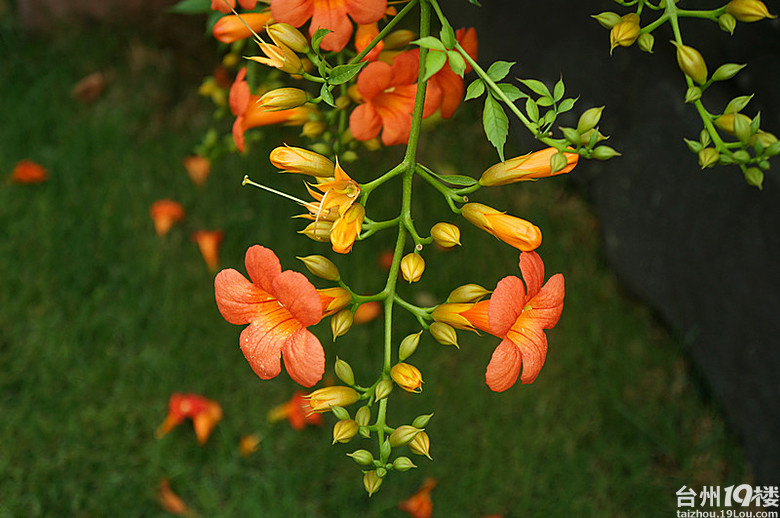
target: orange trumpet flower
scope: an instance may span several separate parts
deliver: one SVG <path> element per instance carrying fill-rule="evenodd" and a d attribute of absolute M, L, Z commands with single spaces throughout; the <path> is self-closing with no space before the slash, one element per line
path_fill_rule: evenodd
<path fill-rule="evenodd" d="M 183 158 L 183 164 L 192 182 L 199 187 L 203 185 L 210 174 L 211 168 L 211 163 L 208 158 L 198 155 L 191 155 Z"/>
<path fill-rule="evenodd" d="M 280 356 L 284 358 L 285 367 L 293 380 L 306 387 L 311 387 L 321 379 L 325 368 L 324 352 L 319 340 L 306 328 L 319 322 L 322 317 L 322 303 L 316 289 L 302 274 L 290 270 L 282 271 L 278 258 L 271 250 L 256 244 L 246 251 L 245 264 L 251 282 L 234 269 L 225 269 L 218 273 L 215 279 L 215 296 L 219 311 L 228 322 L 237 325 L 250 324 L 241 333 L 240 346 L 252 369 L 263 380 L 272 379 L 281 372 Z"/>
<path fill-rule="evenodd" d="M 161 236 L 167 234 L 174 224 L 184 218 L 184 209 L 179 203 L 169 199 L 155 201 L 150 208 L 150 215 L 153 220 L 154 226 L 157 234 Z"/>
<path fill-rule="evenodd" d="M 272 23 L 272 17 L 270 11 L 264 11 L 259 13 L 245 13 L 240 15 L 228 15 L 220 18 L 213 27 L 212 32 L 215 39 L 223 43 L 228 44 L 251 37 L 256 33 L 263 32 L 267 24 Z M 219 2 L 224 4 L 223 0 L 218 0 Z"/>
<path fill-rule="evenodd" d="M 216 402 L 192 393 L 187 394 L 173 393 L 169 400 L 169 409 L 167 417 L 154 434 L 158 439 L 164 436 L 187 417 L 192 420 L 198 441 L 201 445 L 205 444 L 213 429 L 222 417 L 222 407 Z"/>
<path fill-rule="evenodd" d="M 198 244 L 201 254 L 209 269 L 213 272 L 219 268 L 219 248 L 224 236 L 224 232 L 220 230 L 198 230 L 192 234 L 193 240 Z"/>
<path fill-rule="evenodd" d="M 409 498 L 399 503 L 399 508 L 407 513 L 413 518 L 431 518 L 433 511 L 433 503 L 430 494 L 438 482 L 432 478 L 428 478 L 416 493 Z"/>
<path fill-rule="evenodd" d="M 42 183 L 48 179 L 48 173 L 47 169 L 32 160 L 25 159 L 18 162 L 12 170 L 11 181 L 19 183 Z"/>
<path fill-rule="evenodd" d="M 271 409 L 268 413 L 268 418 L 270 422 L 275 422 L 286 418 L 294 430 L 302 430 L 308 425 L 321 426 L 323 421 L 322 415 L 318 413 L 314 413 L 305 394 L 302 390 L 294 393 L 290 400 Z"/>

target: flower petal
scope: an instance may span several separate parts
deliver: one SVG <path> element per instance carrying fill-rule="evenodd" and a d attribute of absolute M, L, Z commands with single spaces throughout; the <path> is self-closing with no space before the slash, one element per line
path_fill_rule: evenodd
<path fill-rule="evenodd" d="M 299 28 L 302 25 L 312 16 L 314 3 L 312 0 L 272 0 L 271 5 L 271 12 L 274 20 L 278 22 L 284 22 Z"/>
<path fill-rule="evenodd" d="M 392 85 L 405 85 L 416 84 L 419 70 L 419 49 L 412 49 L 414 50 L 405 51 L 397 55 L 394 59 L 392 65 Z"/>
<path fill-rule="evenodd" d="M 323 2 L 314 2 L 313 12 L 310 24 L 310 34 L 313 35 L 316 30 L 320 28 L 328 29 L 333 32 L 328 33 L 322 40 L 321 45 L 321 49 L 332 51 L 339 51 L 343 49 L 349 41 L 353 30 L 352 24 L 346 14 L 346 6 L 336 2 Z"/>
<path fill-rule="evenodd" d="M 535 325 L 543 329 L 550 329 L 556 325 L 562 312 L 565 292 L 563 275 L 559 273 L 552 276 L 535 296 L 529 299 L 526 304 L 532 307 L 524 312 L 522 318 L 532 319 Z"/>
<path fill-rule="evenodd" d="M 248 281 L 244 276 L 234 269 L 228 269 L 220 271 L 215 278 L 215 296 L 219 311 L 226 320 L 232 324 L 239 325 L 246 324 L 255 319 L 261 310 L 260 305 L 271 298 L 270 294 Z"/>
<path fill-rule="evenodd" d="M 544 278 L 544 264 L 537 252 L 524 252 L 520 254 L 519 265 L 523 279 L 526 285 L 529 298 L 535 296 L 539 291 L 542 285 Z"/>
<path fill-rule="evenodd" d="M 358 76 L 357 85 L 357 90 L 364 99 L 369 102 L 375 97 L 380 94 L 389 87 L 393 78 L 393 68 L 385 62 L 377 61 L 368 64 Z"/>
<path fill-rule="evenodd" d="M 324 351 L 318 339 L 308 329 L 301 329 L 289 338 L 284 345 L 283 352 L 285 367 L 288 373 L 293 380 L 305 387 L 311 387 L 321 379 L 325 369 L 325 360 Z"/>
<path fill-rule="evenodd" d="M 432 77 L 432 83 L 438 86 L 442 91 L 440 104 L 441 110 L 441 116 L 446 119 L 452 116 L 463 98 L 464 94 L 464 86 L 463 79 L 459 76 L 447 65 Z"/>
<path fill-rule="evenodd" d="M 232 129 L 232 133 L 234 142 L 238 151 L 242 152 L 244 151 L 245 143 L 243 124 L 244 115 L 239 115 L 234 122 Z"/>
<path fill-rule="evenodd" d="M 261 324 L 251 324 L 242 331 L 240 338 L 240 346 L 253 371 L 262 379 L 266 380 L 276 377 L 281 371 L 281 348 L 289 335 L 284 333 L 286 326 L 279 328 L 269 328 Z"/>
<path fill-rule="evenodd" d="M 488 316 L 491 333 L 498 336 L 503 337 L 520 316 L 525 305 L 525 289 L 520 279 L 515 276 L 507 276 L 498 282 L 497 286 L 490 298 L 488 310 Z"/>
<path fill-rule="evenodd" d="M 245 111 L 251 95 L 248 83 L 245 79 L 247 71 L 246 67 L 242 67 L 237 74 L 235 79 L 229 90 L 228 103 L 232 114 L 237 116 L 242 115 Z"/>
<path fill-rule="evenodd" d="M 369 103 L 364 103 L 354 108 L 350 116 L 349 128 L 356 140 L 363 141 L 369 140 L 378 136 L 381 130 L 382 124 L 381 119 L 373 106 Z"/>
<path fill-rule="evenodd" d="M 486 382 L 490 389 L 496 392 L 502 392 L 514 385 L 519 375 L 522 363 L 522 356 L 519 349 L 508 339 L 504 339 L 496 348 L 487 367 L 486 374 Z"/>
<path fill-rule="evenodd" d="M 375 22 L 382 18 L 387 8 L 387 0 L 346 0 L 346 11 L 355 22 L 359 24 L 367 24 Z"/>
<path fill-rule="evenodd" d="M 281 268 L 279 260 L 273 251 L 260 245 L 253 245 L 247 251 L 245 255 L 245 263 L 247 271 L 252 282 L 271 294 L 276 296 L 273 285 L 274 279 L 281 274 Z"/>
<path fill-rule="evenodd" d="M 315 288 L 303 274 L 291 270 L 287 270 L 277 275 L 273 280 L 272 293 L 278 298 L 279 302 L 287 308 L 292 315 L 304 326 L 309 326 L 318 323 L 322 317 L 322 304 L 318 293 Z"/>
<path fill-rule="evenodd" d="M 544 364 L 546 357 L 548 346 L 545 333 L 540 328 L 530 327 L 521 327 L 519 320 L 510 330 L 507 334 L 507 340 L 510 340 L 517 347 L 521 354 L 522 358 L 522 373 L 520 377 L 521 383 L 526 384 L 531 383 L 536 379 Z"/>

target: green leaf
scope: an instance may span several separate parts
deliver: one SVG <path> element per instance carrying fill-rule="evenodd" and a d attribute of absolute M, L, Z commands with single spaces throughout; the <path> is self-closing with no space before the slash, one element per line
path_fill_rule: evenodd
<path fill-rule="evenodd" d="M 527 95 L 521 91 L 515 86 L 511 84 L 505 83 L 500 83 L 496 85 L 508 98 L 511 102 L 524 97 L 527 97 Z"/>
<path fill-rule="evenodd" d="M 447 183 L 453 185 L 467 187 L 475 185 L 477 182 L 477 180 L 471 177 L 462 175 L 442 175 L 437 177 Z"/>
<path fill-rule="evenodd" d="M 479 0 L 468 0 L 469 3 L 476 6 L 481 7 Z"/>
<path fill-rule="evenodd" d="M 539 111 L 537 106 L 535 102 L 529 97 L 526 101 L 526 112 L 528 116 L 533 122 L 537 122 L 539 118 Z"/>
<path fill-rule="evenodd" d="M 548 110 L 550 111 L 547 111 L 542 119 L 542 123 L 545 125 L 548 125 L 553 123 L 557 117 L 557 113 L 553 110 Z"/>
<path fill-rule="evenodd" d="M 565 93 L 565 86 L 561 77 L 554 87 L 553 96 L 554 101 L 556 102 L 560 101 L 563 97 Z"/>
<path fill-rule="evenodd" d="M 425 66 L 425 75 L 421 81 L 426 81 L 440 70 L 445 64 L 447 60 L 447 54 L 443 52 L 430 52 L 426 55 Z"/>
<path fill-rule="evenodd" d="M 751 134 L 755 134 L 760 128 L 760 121 L 761 117 L 760 112 L 758 112 L 750 124 L 750 130 Z"/>
<path fill-rule="evenodd" d="M 740 96 L 733 99 L 729 102 L 724 111 L 724 114 L 733 113 L 739 113 L 749 102 L 752 98 L 754 94 L 747 96 Z"/>
<path fill-rule="evenodd" d="M 686 138 L 683 139 L 688 146 L 689 150 L 693 153 L 697 153 L 703 149 L 704 147 L 700 142 L 693 140 L 685 139 Z"/>
<path fill-rule="evenodd" d="M 447 49 L 452 49 L 455 45 L 456 41 L 455 34 L 451 26 L 447 22 L 447 24 L 443 26 L 440 32 L 440 37 L 441 41 Z"/>
<path fill-rule="evenodd" d="M 500 81 L 506 77 L 515 62 L 497 61 L 491 64 L 486 73 L 494 82 Z"/>
<path fill-rule="evenodd" d="M 319 50 L 321 42 L 324 37 L 325 36 L 332 31 L 323 28 L 319 28 L 312 36 L 311 43 L 312 48 L 315 53 L 319 53 Z"/>
<path fill-rule="evenodd" d="M 559 128 L 568 142 L 577 147 L 580 143 L 580 135 L 578 131 L 574 128 L 570 127 L 561 127 Z"/>
<path fill-rule="evenodd" d="M 335 101 L 331 92 L 327 84 L 323 84 L 321 88 L 320 95 L 321 99 L 330 106 L 335 107 Z"/>
<path fill-rule="evenodd" d="M 554 102 L 552 98 L 547 96 L 540 96 L 536 101 L 537 105 L 545 107 L 549 106 L 553 106 Z"/>
<path fill-rule="evenodd" d="M 533 79 L 527 79 L 525 80 L 521 79 L 517 79 L 528 88 L 539 95 L 542 96 L 552 97 L 552 96 L 547 87 L 540 81 Z"/>
<path fill-rule="evenodd" d="M 504 161 L 503 149 L 508 133 L 509 124 L 507 116 L 502 107 L 491 95 L 487 94 L 483 114 L 483 124 L 486 136 L 491 143 L 497 150 L 500 160 Z"/>
<path fill-rule="evenodd" d="M 438 39 L 432 36 L 428 36 L 411 42 L 411 43 L 425 48 L 443 51 L 447 50 L 443 43 Z"/>
<path fill-rule="evenodd" d="M 359 62 L 359 63 L 340 65 L 336 66 L 332 69 L 328 78 L 328 83 L 332 85 L 338 85 L 343 84 L 349 81 L 365 66 L 367 62 Z"/>
<path fill-rule="evenodd" d="M 474 99 L 479 97 L 483 94 L 485 90 L 485 86 L 481 79 L 477 78 L 469 84 L 466 93 L 464 100 Z"/>
<path fill-rule="evenodd" d="M 465 61 L 459 52 L 452 50 L 448 50 L 447 54 L 449 61 L 450 68 L 458 75 L 461 77 L 464 75 L 466 67 Z"/>
<path fill-rule="evenodd" d="M 211 12 L 211 0 L 183 0 L 167 9 L 169 12 L 183 14 L 198 14 Z"/>
<path fill-rule="evenodd" d="M 571 110 L 574 106 L 577 100 L 576 98 L 568 98 L 562 100 L 558 107 L 558 114 L 563 113 Z"/>

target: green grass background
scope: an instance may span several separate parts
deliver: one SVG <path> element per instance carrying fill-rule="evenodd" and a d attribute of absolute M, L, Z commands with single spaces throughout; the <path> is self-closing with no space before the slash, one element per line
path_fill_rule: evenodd
<path fill-rule="evenodd" d="M 498 339 L 461 333 L 461 350 L 440 346 L 427 335 L 411 361 L 423 371 L 426 387 L 421 395 L 393 393 L 389 422 L 401 425 L 420 413 L 436 412 L 428 427 L 434 462 L 415 456 L 419 469 L 389 476 L 379 493 L 367 499 L 358 466 L 343 454 L 361 447 L 374 448 L 374 441 L 331 446 L 332 415 L 324 427 L 295 432 L 285 423 L 267 424 L 266 411 L 287 399 L 297 387 L 286 375 L 264 383 L 251 372 L 238 347 L 239 328 L 222 321 L 213 299 L 213 280 L 189 234 L 199 228 L 223 228 L 222 263 L 243 271 L 243 252 L 255 242 L 274 248 L 285 268 L 303 269 L 294 256 L 330 251 L 294 233 L 302 226 L 291 203 L 239 184 L 244 175 L 304 197 L 301 179 L 277 175 L 267 161 L 267 151 L 281 140 L 295 141 L 295 132 L 271 128 L 249 156 L 220 161 L 203 189 L 192 186 L 181 164 L 208 126 L 212 108 L 193 92 L 199 77 L 217 60 L 207 46 L 170 46 L 166 40 L 119 29 L 71 32 L 54 39 L 29 39 L 7 23 L 3 25 L 0 67 L 0 172 L 7 175 L 20 158 L 36 159 L 52 172 L 43 185 L 0 184 L 0 516 L 165 516 L 155 497 L 161 477 L 201 516 L 328 517 L 403 516 L 396 506 L 430 476 L 437 478 L 434 516 L 670 516 L 676 509 L 675 491 L 682 486 L 729 485 L 751 480 L 742 452 L 690 366 L 681 342 L 669 336 L 645 307 L 625 294 L 602 259 L 597 222 L 586 202 L 561 178 L 476 194 L 473 198 L 532 220 L 546 232 L 541 251 L 549 273 L 564 272 L 567 291 L 563 318 L 549 336 L 550 352 L 538 382 L 495 395 L 485 387 L 484 370 Z M 517 252 L 448 214 L 438 194 L 419 183 L 414 194 L 415 218 L 422 233 L 438 220 L 455 221 L 463 230 L 463 247 L 450 253 L 426 252 L 427 270 L 420 283 L 399 288 L 403 297 L 424 303 L 440 299 L 461 283 L 476 282 L 492 288 L 503 275 L 517 274 Z M 476 123 L 477 108 L 467 105 L 451 125 L 442 125 L 423 137 L 420 160 L 443 172 L 477 175 L 495 160 Z M 170 393 L 198 392 L 223 404 L 225 416 L 204 448 L 198 446 L 189 423 L 156 441 L 153 432 L 165 417 Z M 352 364 L 360 383 L 371 383 L 381 362 L 381 322 L 358 327 L 332 345 L 327 320 L 314 329 L 327 349 L 329 373 L 336 354 Z M 395 237 L 385 232 L 335 260 L 356 291 L 376 292 L 384 283 L 376 261 L 377 251 L 390 247 Z M 163 239 L 155 235 L 147 208 L 165 196 L 181 201 L 189 215 Z M 69 97 L 74 82 L 97 69 L 110 73 L 110 86 L 98 101 L 87 106 Z M 347 170 L 364 181 L 393 166 L 398 148 L 379 156 L 366 156 Z M 394 215 L 396 182 L 372 196 L 369 215 Z M 237 451 L 241 434 L 263 433 L 260 451 L 245 459 Z M 397 339 L 417 330 L 414 320 L 398 311 Z"/>

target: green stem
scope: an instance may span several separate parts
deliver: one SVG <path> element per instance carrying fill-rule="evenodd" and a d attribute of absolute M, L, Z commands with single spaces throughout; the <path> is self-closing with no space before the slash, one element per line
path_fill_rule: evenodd
<path fill-rule="evenodd" d="M 418 163 L 416 170 L 417 174 L 423 178 L 431 185 L 442 194 L 452 211 L 459 215 L 461 211 L 455 206 L 455 202 L 461 203 L 465 203 L 466 199 L 455 192 L 455 190 L 443 185 L 443 183 L 434 176 L 428 168 Z"/>
<path fill-rule="evenodd" d="M 372 50 L 406 15 L 420 0 L 410 0 L 408 4 L 397 13 L 368 45 L 367 47 L 349 61 L 348 64 L 352 64 L 360 62 Z"/>
<path fill-rule="evenodd" d="M 422 318 L 427 320 L 431 320 L 430 313 L 433 308 L 425 308 L 417 306 L 406 301 L 397 295 L 395 295 L 395 303 L 408 311 L 418 318 Z"/>
<path fill-rule="evenodd" d="M 360 203 L 364 205 L 369 195 L 372 191 L 392 178 L 404 172 L 404 164 L 400 163 L 392 169 L 381 176 L 370 182 L 364 184 L 360 184 L 361 194 L 362 197 Z"/>

